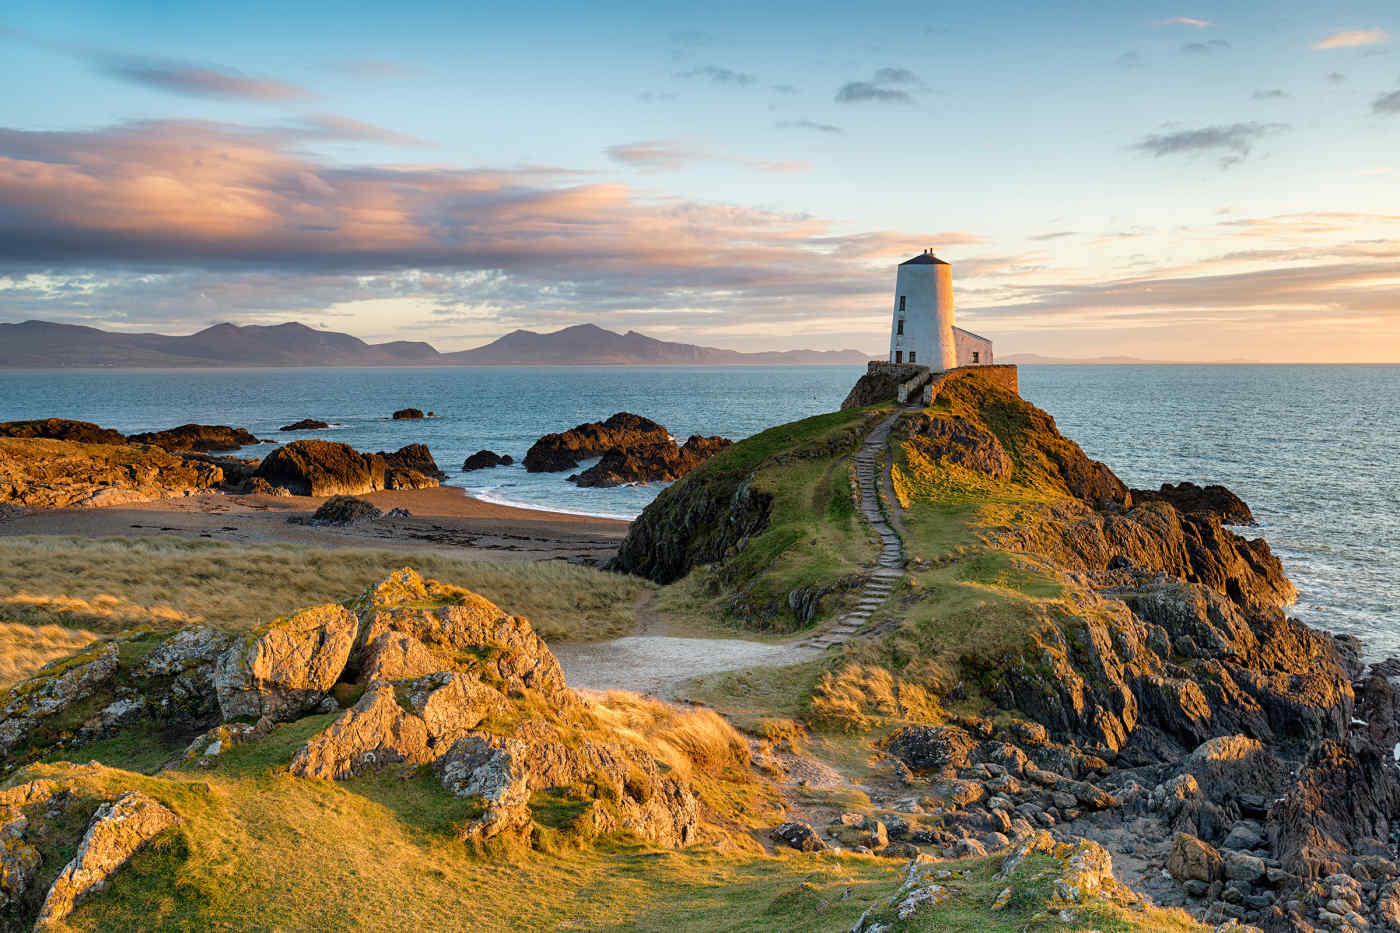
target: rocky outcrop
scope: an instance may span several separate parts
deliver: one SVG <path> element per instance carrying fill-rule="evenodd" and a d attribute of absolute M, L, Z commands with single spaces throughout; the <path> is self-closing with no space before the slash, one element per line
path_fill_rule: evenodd
<path fill-rule="evenodd" d="M 278 430 L 283 432 L 320 430 L 329 428 L 329 423 L 322 421 L 308 418 L 286 425 L 280 427 Z"/>
<path fill-rule="evenodd" d="M 342 443 L 310 439 L 296 441 L 270 453 L 259 466 L 256 475 L 272 485 L 285 488 L 295 495 L 325 496 L 344 495 L 355 496 L 383 489 L 403 489 L 426 488 L 438 485 L 437 479 L 422 472 L 421 467 L 441 476 L 426 447 L 420 444 L 409 445 L 393 453 L 363 454 Z"/>
<path fill-rule="evenodd" d="M 424 414 L 421 410 L 414 408 L 406 408 L 395 411 L 392 415 L 392 420 L 416 420 L 424 418 Z"/>
<path fill-rule="evenodd" d="M 181 426 L 156 432 L 133 434 L 128 439 L 130 443 L 151 444 L 171 452 L 186 451 L 232 451 L 244 446 L 259 444 L 259 440 L 245 429 L 221 425 L 186 424 Z"/>
<path fill-rule="evenodd" d="M 576 468 L 580 461 L 601 455 L 614 448 L 625 449 L 670 441 L 669 431 L 663 426 L 643 417 L 626 412 L 618 412 L 604 421 L 581 424 L 565 432 L 545 435 L 535 442 L 526 454 L 523 463 L 528 472 L 555 472 Z"/>
<path fill-rule="evenodd" d="M 91 444 L 36 438 L 0 438 L 0 503 L 43 509 L 110 506 L 192 494 L 215 487 L 224 480 L 222 471 L 213 465 L 182 460 L 160 448 L 109 444 Z"/>
<path fill-rule="evenodd" d="M 384 513 L 370 502 L 351 496 L 340 495 L 331 497 L 322 504 L 305 523 L 311 525 L 334 526 L 348 526 L 381 518 Z"/>
<path fill-rule="evenodd" d="M 88 422 L 56 418 L 43 419 L 0 423 L 0 437 L 29 438 L 43 438 L 89 444 L 110 444 L 121 445 L 127 442 L 125 437 L 119 432 Z"/>
<path fill-rule="evenodd" d="M 1202 487 L 1190 482 L 1184 482 L 1174 485 L 1165 483 L 1157 490 L 1131 489 L 1132 501 L 1136 504 L 1158 501 L 1168 503 L 1182 512 L 1216 516 L 1222 524 L 1237 525 L 1253 525 L 1257 524 L 1247 504 L 1227 488 L 1220 485 L 1209 485 Z"/>
<path fill-rule="evenodd" d="M 386 463 L 388 488 L 424 488 L 420 486 L 401 485 L 394 485 L 395 481 L 394 474 L 403 471 L 415 473 L 433 480 L 443 480 L 447 478 L 447 474 L 440 470 L 427 446 L 419 442 L 405 446 L 394 452 L 379 452 L 377 456 L 382 457 Z"/>
<path fill-rule="evenodd" d="M 632 483 L 673 482 L 692 470 L 711 456 L 732 445 L 731 441 L 721 437 L 706 437 L 692 435 L 682 446 L 669 439 L 664 442 L 626 448 L 613 448 L 606 452 L 598 463 L 581 473 L 569 477 L 569 481 L 584 487 L 609 487 Z"/>
<path fill-rule="evenodd" d="M 45 722 L 57 719 L 69 710 L 78 706 L 112 682 L 118 667 L 118 645 L 113 642 L 97 642 L 71 657 L 51 662 L 30 678 L 14 686 L 5 694 L 0 715 L 0 758 L 9 756 L 35 735 Z"/>
<path fill-rule="evenodd" d="M 72 860 L 65 866 L 51 886 L 40 909 L 35 925 L 36 931 L 58 927 L 79 903 L 91 895 L 102 890 L 113 875 L 135 854 L 162 833 L 178 825 L 179 819 L 174 812 L 143 793 L 130 791 L 98 809 Z"/>
<path fill-rule="evenodd" d="M 994 480 L 1010 479 L 1014 469 L 1014 463 L 995 434 L 966 417 L 933 415 L 925 413 L 905 419 L 901 426 L 916 450 L 935 461 L 980 473 Z"/>
<path fill-rule="evenodd" d="M 515 460 L 509 455 L 501 455 L 489 450 L 480 450 L 468 457 L 463 464 L 462 471 L 472 471 L 482 469 L 494 468 L 500 466 L 513 464 Z"/>
<path fill-rule="evenodd" d="M 357 619 L 342 606 L 333 604 L 301 610 L 244 634 L 221 658 L 213 682 L 224 719 L 269 717 L 275 720 L 290 720 L 305 714 L 323 700 L 344 669 L 356 636 Z"/>

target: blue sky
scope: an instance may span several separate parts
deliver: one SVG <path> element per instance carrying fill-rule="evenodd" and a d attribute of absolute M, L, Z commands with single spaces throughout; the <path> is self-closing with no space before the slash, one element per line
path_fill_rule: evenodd
<path fill-rule="evenodd" d="M 666 9 L 640 4 L 591 5 L 34 3 L 23 0 L 0 12 L 0 75 L 15 92 L 0 100 L 0 320 L 55 319 L 125 330 L 191 331 L 214 321 L 265 322 L 298 319 L 372 339 L 424 338 L 446 350 L 478 344 L 515 327 L 547 329 L 581 321 L 739 349 L 883 346 L 895 263 L 929 245 L 953 263 L 961 324 L 995 338 L 1001 351 L 1187 359 L 1400 361 L 1400 55 L 1400 11 L 1393 3 L 1168 5 L 1066 4 L 713 5 Z"/>

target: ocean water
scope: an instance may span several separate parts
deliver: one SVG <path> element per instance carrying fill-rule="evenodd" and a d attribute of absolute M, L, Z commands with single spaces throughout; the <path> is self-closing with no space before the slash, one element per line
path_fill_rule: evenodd
<path fill-rule="evenodd" d="M 860 367 L 612 367 L 0 372 L 0 419 L 75 417 L 130 433 L 192 422 L 238 425 L 278 442 L 309 436 L 340 440 L 364 450 L 392 450 L 412 442 L 426 443 L 453 483 L 484 499 L 541 508 L 623 517 L 635 516 L 659 491 L 660 485 L 580 490 L 559 474 L 527 474 L 520 465 L 462 474 L 462 459 L 481 448 L 520 458 L 538 436 L 627 410 L 658 420 L 682 440 L 691 433 L 719 434 L 736 440 L 773 425 L 836 408 L 860 373 Z M 1359 635 L 1375 658 L 1400 653 L 1400 366 L 1022 366 L 1022 396 L 1053 414 L 1062 431 L 1136 487 L 1184 480 L 1225 483 L 1249 503 L 1262 525 L 1243 533 L 1267 536 L 1301 593 L 1293 614 L 1318 627 Z M 308 417 L 334 423 L 334 430 L 307 434 L 281 433 L 278 426 Z M 409 406 L 437 412 L 433 420 L 389 421 L 391 411 Z"/>

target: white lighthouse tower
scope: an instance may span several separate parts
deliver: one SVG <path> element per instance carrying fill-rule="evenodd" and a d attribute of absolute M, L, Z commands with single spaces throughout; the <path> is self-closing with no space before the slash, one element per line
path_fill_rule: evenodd
<path fill-rule="evenodd" d="M 889 363 L 921 365 L 938 372 L 969 365 L 992 364 L 992 344 L 989 340 L 955 327 L 951 266 L 927 249 L 923 253 L 900 264 L 897 271 L 894 312 L 891 329 Z"/>

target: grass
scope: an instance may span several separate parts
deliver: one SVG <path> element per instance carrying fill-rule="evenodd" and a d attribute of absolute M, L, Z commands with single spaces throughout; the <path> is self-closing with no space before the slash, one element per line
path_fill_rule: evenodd
<path fill-rule="evenodd" d="M 17 622 L 0 622 L 0 690 L 30 676 L 45 664 L 74 653 L 98 637 L 96 633 L 83 629 L 75 629 L 53 624 L 30 625 Z"/>
<path fill-rule="evenodd" d="M 616 637 L 633 628 L 636 602 L 654 588 L 647 581 L 556 561 L 493 563 L 383 550 L 328 550 L 285 545 L 254 546 L 166 537 L 93 539 L 77 537 L 27 536 L 0 538 L 0 616 L 39 632 L 59 646 L 53 626 L 81 630 L 81 638 L 143 626 L 169 629 L 192 623 L 235 631 L 253 628 L 295 608 L 344 599 L 407 563 L 428 577 L 474 590 L 512 613 L 524 615 L 546 640 L 592 640 Z M 8 626 L 0 631 L 0 645 L 28 643 L 35 658 L 47 650 L 17 628 L 12 637 Z M 16 678 L 32 668 L 28 659 L 15 659 Z"/>

